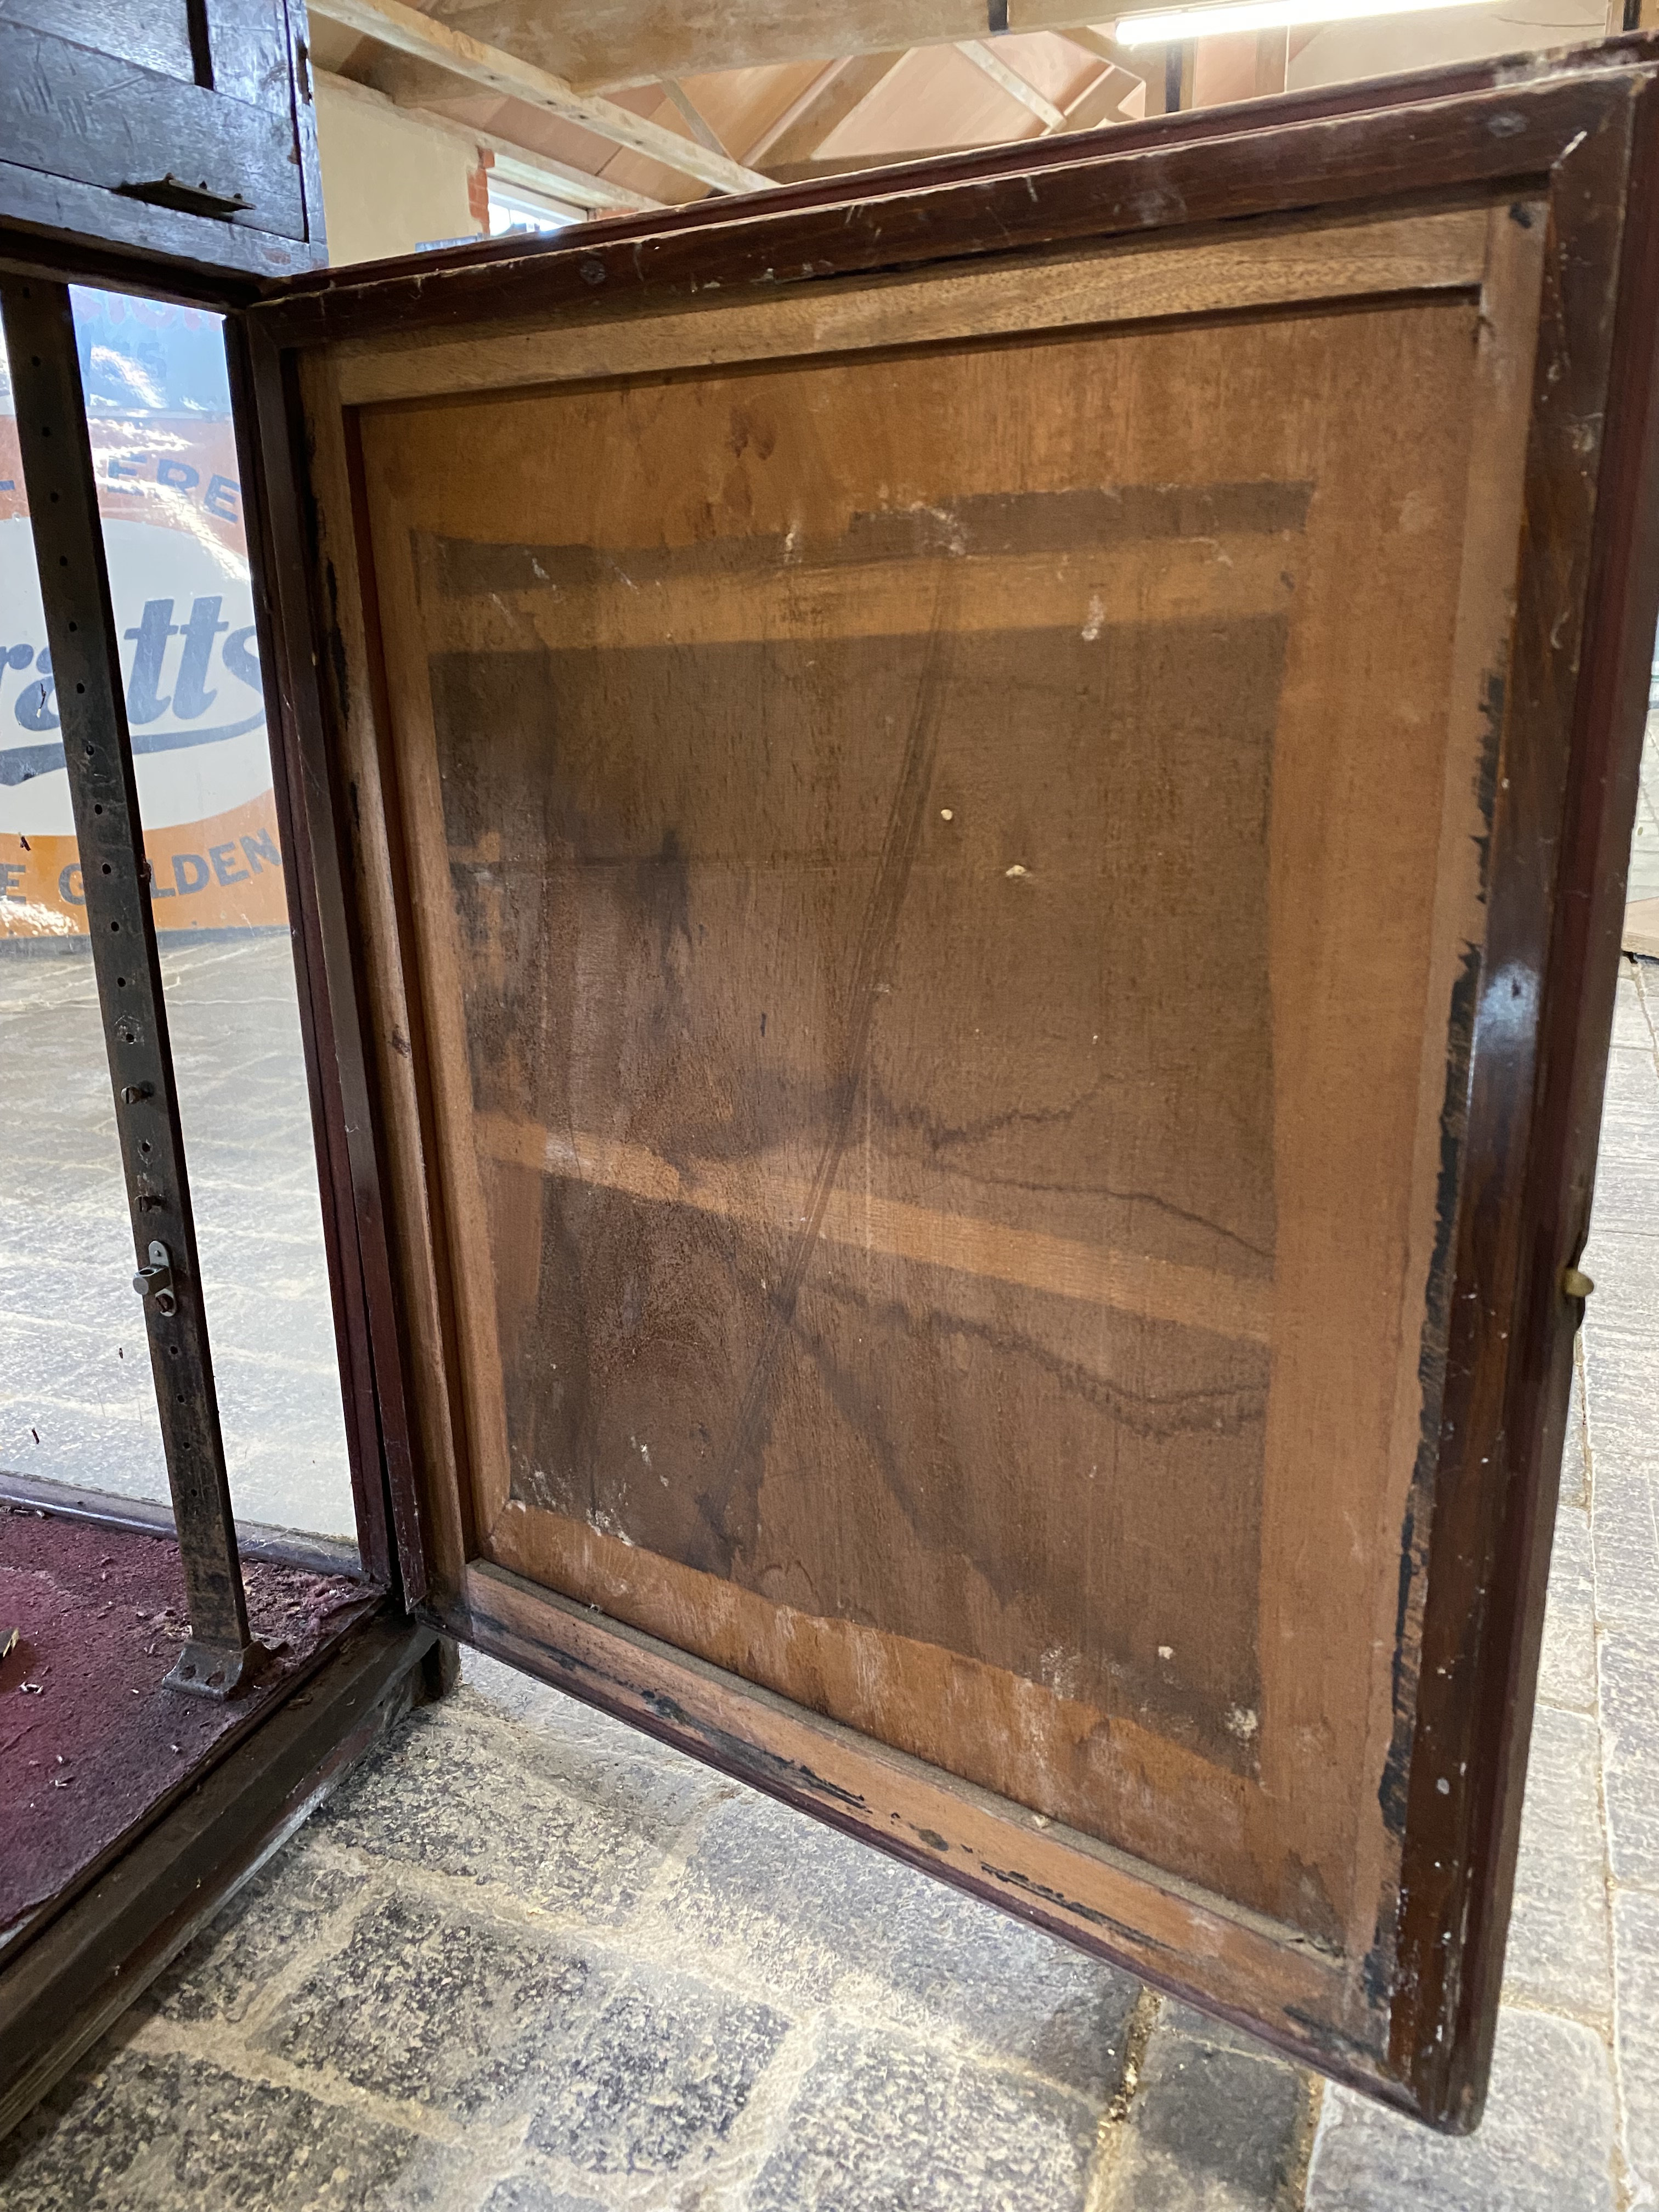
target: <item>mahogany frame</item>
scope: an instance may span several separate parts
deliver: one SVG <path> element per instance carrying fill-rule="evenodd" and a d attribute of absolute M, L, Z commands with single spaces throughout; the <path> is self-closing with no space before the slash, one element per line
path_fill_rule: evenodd
<path fill-rule="evenodd" d="M 1454 2132 L 1477 2124 L 1489 2068 L 1513 1877 L 1574 1333 L 1583 1309 L 1564 1285 L 1587 1231 L 1659 577 L 1659 42 L 1635 39 L 1565 61 L 1485 67 L 1207 112 L 662 216 L 584 227 L 575 241 L 512 242 L 295 282 L 238 318 L 234 348 L 265 659 L 281 701 L 276 738 L 340 1296 L 360 1449 L 386 1467 L 403 1592 L 424 1619 L 873 1844 L 1261 2033 L 1297 2057 Z M 366 862 L 359 814 L 376 801 L 343 767 L 385 727 L 373 635 L 362 629 L 367 543 L 325 514 L 352 458 L 349 416 L 336 456 L 320 453 L 301 389 L 307 365 L 341 340 L 393 337 L 412 344 L 477 325 L 533 327 L 574 307 L 684 304 L 699 288 L 776 297 L 783 286 L 1317 209 L 1404 209 L 1511 191 L 1547 202 L 1547 251 L 1526 465 L 1525 526 L 1513 658 L 1503 696 L 1486 970 L 1530 988 L 1537 1020 L 1514 1026 L 1482 1005 L 1465 1084 L 1449 1091 L 1444 1129 L 1467 1128 L 1450 1241 L 1443 1421 L 1424 1442 L 1403 1571 L 1427 1562 L 1421 1670 L 1409 1743 L 1401 1905 L 1387 2050 L 1355 2043 L 1334 2021 L 1331 1966 L 1310 1942 L 1045 1822 L 470 1557 L 457 1510 L 422 1462 L 385 1088 L 391 1054 L 420 1071 L 422 1040 L 378 1023 L 369 969 L 392 949 L 369 942 L 355 888 Z"/>

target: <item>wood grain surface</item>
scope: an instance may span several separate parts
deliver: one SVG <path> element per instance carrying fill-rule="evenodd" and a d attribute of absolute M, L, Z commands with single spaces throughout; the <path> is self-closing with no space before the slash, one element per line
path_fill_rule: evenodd
<path fill-rule="evenodd" d="M 1033 264 L 1029 259 L 924 277 L 900 276 L 854 288 L 818 288 L 781 299 L 702 297 L 674 314 L 642 313 L 622 319 L 593 306 L 526 331 L 416 338 L 392 349 L 370 339 L 341 344 L 333 353 L 343 402 L 353 404 L 744 360 L 1125 321 L 1168 315 L 1395 292 L 1468 288 L 1480 283 L 1486 250 L 1486 212 L 1478 205 L 1428 216 L 1267 222 L 1185 241 L 1175 251 L 1163 239 Z"/>
<path fill-rule="evenodd" d="M 0 21 L 0 80 L 15 88 L 4 104 L 6 160 L 19 167 L 112 190 L 154 183 L 170 174 L 243 205 L 233 220 L 251 228 L 301 240 L 307 235 L 301 169 L 293 157 L 296 128 L 285 96 L 257 105 L 12 21 Z"/>
<path fill-rule="evenodd" d="M 472 1509 L 483 1553 L 1333 1942 L 1376 1902 L 1355 1894 L 1377 1661 L 1370 1622 L 1398 1579 L 1396 1520 L 1415 1445 L 1390 1430 L 1394 1383 L 1432 1239 L 1433 1171 L 1414 1154 L 1425 1093 L 1439 1103 L 1449 1004 L 1426 1004 L 1437 890 L 1471 849 L 1476 757 L 1456 769 L 1460 838 L 1443 857 L 1449 717 L 1480 310 L 1473 290 L 1380 307 L 685 374 L 370 410 L 362 434 L 464 1369 Z M 1011 1725 L 1012 1685 L 1034 1686 L 1054 1722 Z M 1368 427 L 1388 413 L 1403 431 L 1390 480 Z M 1316 1692 L 1292 1686 L 1315 1638 L 1325 1653 Z"/>

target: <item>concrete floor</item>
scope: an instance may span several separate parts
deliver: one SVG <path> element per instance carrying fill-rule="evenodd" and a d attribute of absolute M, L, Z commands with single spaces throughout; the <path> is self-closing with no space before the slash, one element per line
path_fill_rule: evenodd
<path fill-rule="evenodd" d="M 286 933 L 229 939 L 162 938 L 163 969 L 233 1503 L 239 1517 L 350 1540 L 355 1526 L 291 951 Z M 107 1066 L 89 956 L 83 940 L 65 946 L 0 942 L 0 1467 L 82 1487 L 166 1502 L 169 1494 L 139 1302 L 131 1289 L 133 1258 Z"/>
<path fill-rule="evenodd" d="M 1659 716 L 1650 710 L 1627 879 L 1627 902 L 1634 902 L 1659 897 L 1659 743 L 1655 735 Z"/>
<path fill-rule="evenodd" d="M 289 2212 L 313 2207 L 442 2208 L 442 2212 L 1225 2212 L 1308 2206 L 1316 2212 L 1622 2212 L 1659 2194 L 1659 963 L 1623 968 L 1589 1272 L 1595 1276 L 1561 1491 L 1546 1647 L 1492 2099 L 1477 2136 L 1449 2142 L 1310 2078 L 1114 1973 L 485 1662 L 369 1761 L 0 2154 L 0 2200 L 9 2212 Z M 236 963 L 202 945 L 195 988 L 239 1007 L 261 954 Z M 88 1261 L 82 1249 L 58 1277 L 63 1312 L 82 1316 Z M 273 1188 L 258 1159 L 231 1182 L 244 1196 Z"/>

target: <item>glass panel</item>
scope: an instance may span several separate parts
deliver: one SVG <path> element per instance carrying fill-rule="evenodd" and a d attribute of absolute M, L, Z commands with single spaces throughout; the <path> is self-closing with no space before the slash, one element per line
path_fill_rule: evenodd
<path fill-rule="evenodd" d="M 220 319 L 198 310 L 76 289 L 76 323 L 149 861 L 233 1500 L 240 1518 L 349 1538 L 355 1527 L 298 1013 Z M 27 1323 L 112 1308 L 135 1340 L 117 1351 L 149 1382 L 103 1055 L 84 944 L 81 884 L 50 681 L 37 593 L 14 629 L 32 654 L 0 708 L 0 861 L 18 866 L 8 937 L 73 950 L 13 963 L 18 971 L 76 977 L 96 1057 L 96 1093 L 111 1174 L 98 1199 L 119 1260 L 98 1259 L 96 1291 L 77 1280 L 53 1304 L 15 1288 L 8 1295 Z M 64 1078 L 48 1035 L 20 1067 L 9 1149 L 30 1145 L 59 1113 Z M 124 1434 L 125 1407 L 112 1404 L 101 1443 L 107 1467 L 78 1464 L 61 1478 L 145 1495 L 166 1495 L 158 1443 L 140 1484 Z"/>
<path fill-rule="evenodd" d="M 0 1470 L 27 1477 L 165 1502 L 169 1493 L 141 1308 L 131 1287 L 134 1260 L 104 1040 L 88 942 L 76 916 L 75 859 L 67 792 L 52 702 L 49 655 L 3 341 L 0 344 Z"/>
<path fill-rule="evenodd" d="M 1630 862 L 1627 891 L 1627 903 L 1659 900 L 1659 644 L 1657 641 L 1650 675 L 1648 717 Z"/>
<path fill-rule="evenodd" d="M 584 211 L 580 208 L 549 200 L 526 188 L 501 186 L 492 180 L 488 195 L 489 235 L 497 236 L 516 233 L 543 234 L 562 230 L 584 219 Z"/>

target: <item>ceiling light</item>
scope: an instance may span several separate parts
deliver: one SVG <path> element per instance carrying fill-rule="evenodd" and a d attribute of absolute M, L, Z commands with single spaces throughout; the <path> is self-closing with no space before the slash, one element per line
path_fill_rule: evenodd
<path fill-rule="evenodd" d="M 1216 0 L 1216 4 L 1203 4 L 1119 18 L 1115 30 L 1116 42 L 1126 47 L 1176 44 L 1208 35 L 1239 33 L 1492 3 L 1493 0 Z"/>

